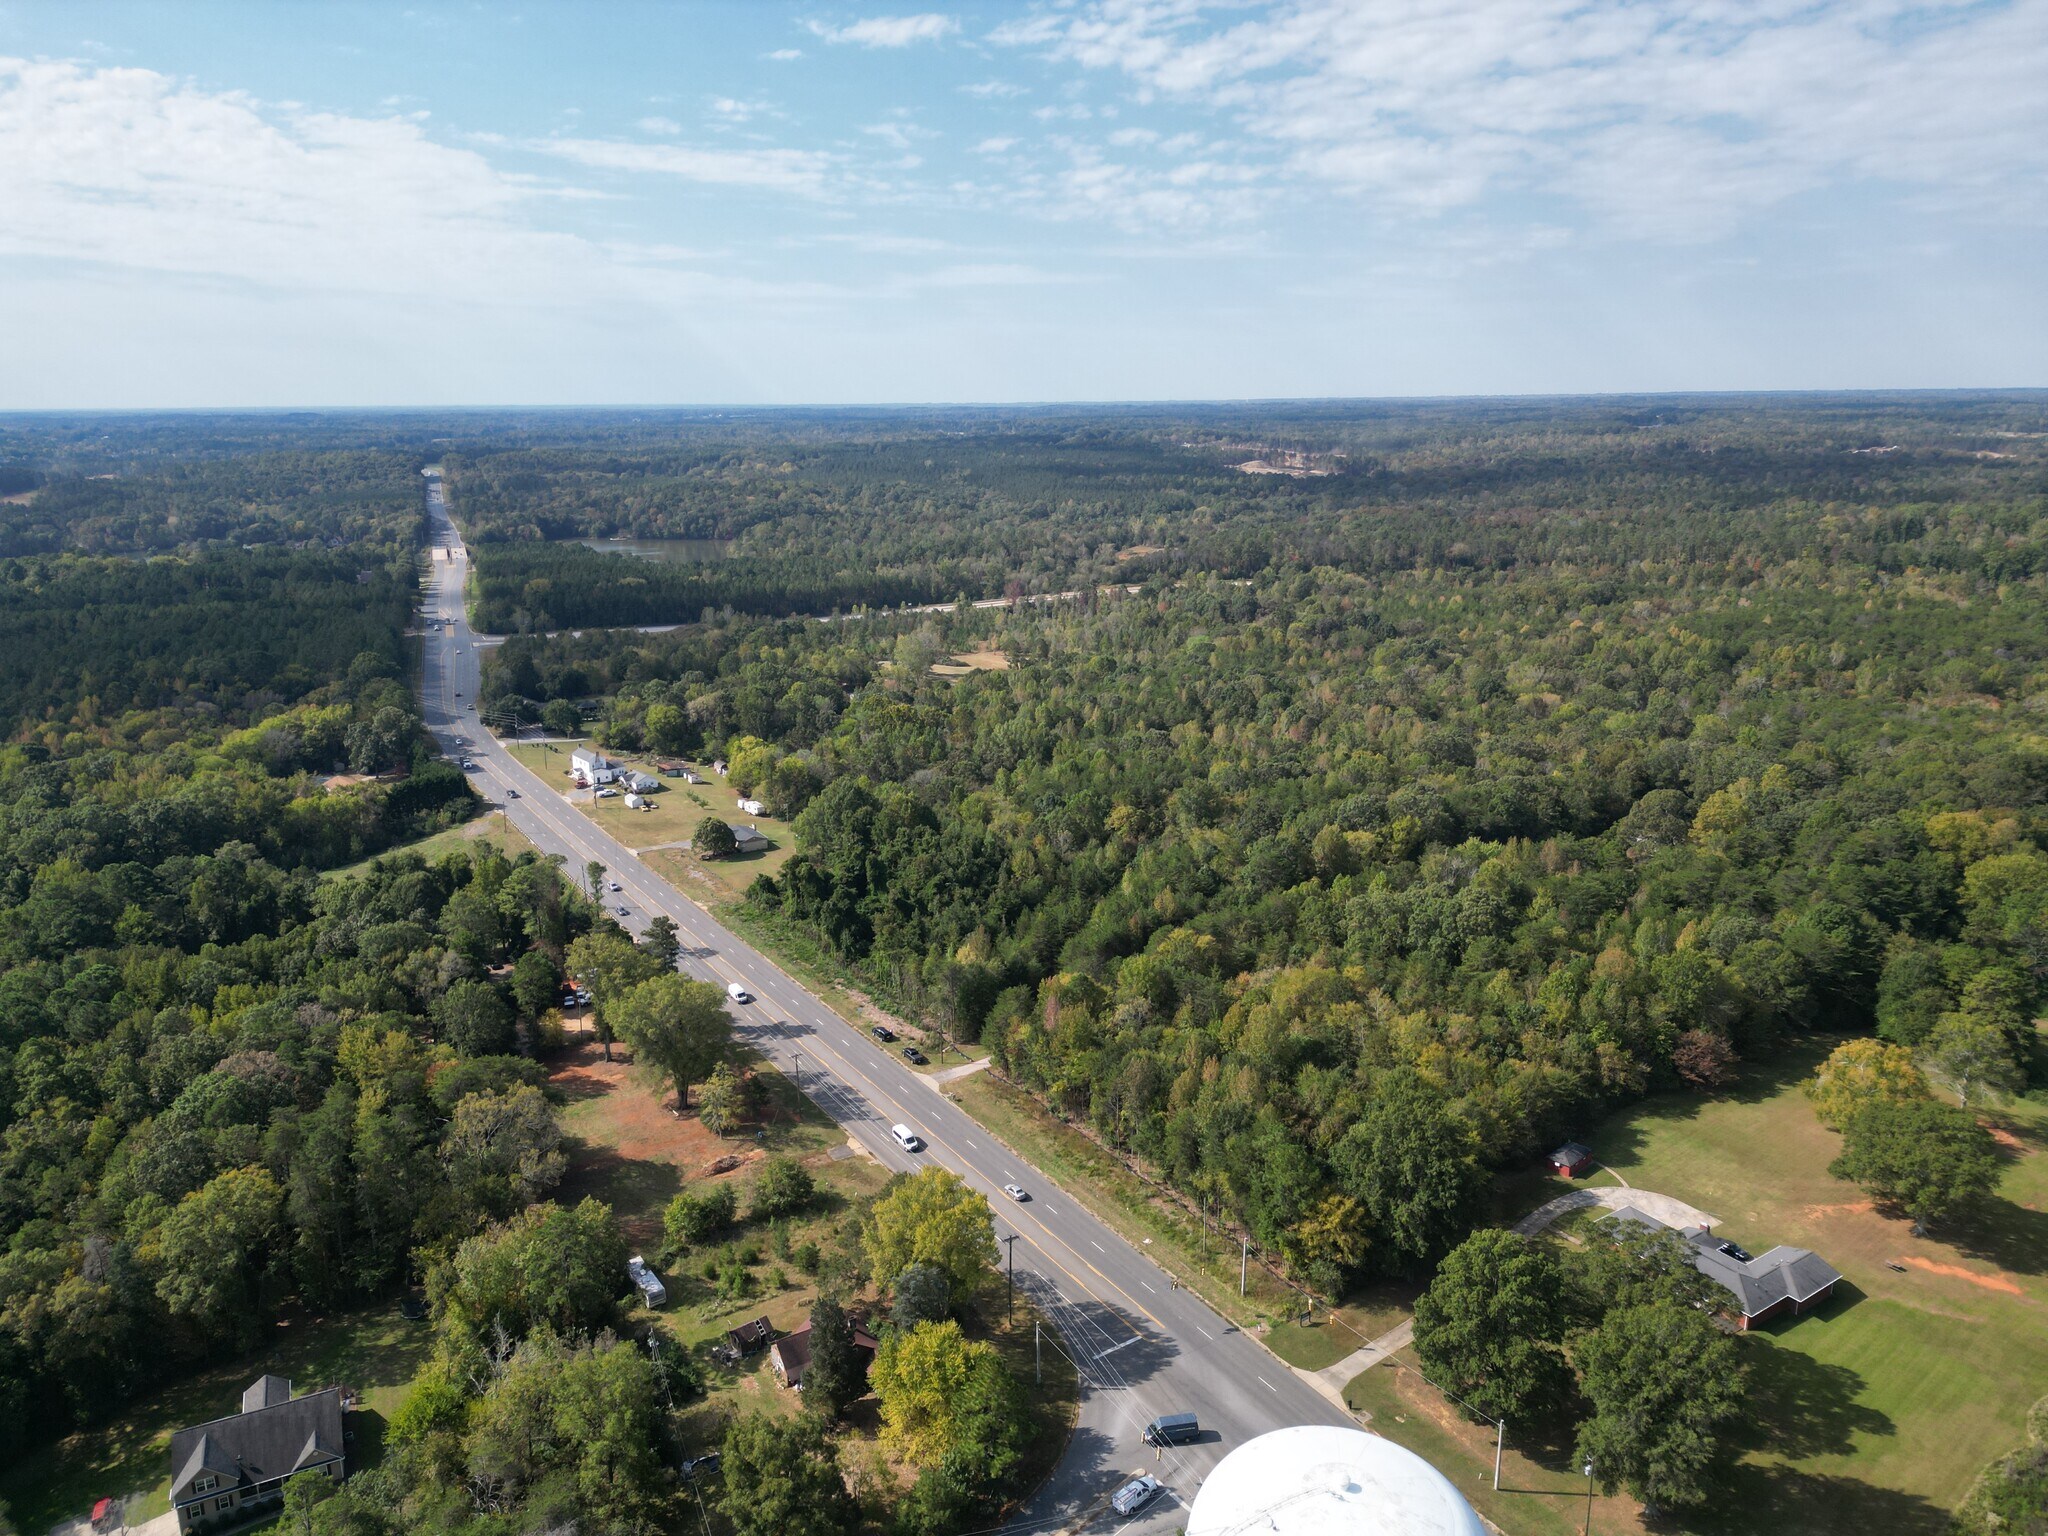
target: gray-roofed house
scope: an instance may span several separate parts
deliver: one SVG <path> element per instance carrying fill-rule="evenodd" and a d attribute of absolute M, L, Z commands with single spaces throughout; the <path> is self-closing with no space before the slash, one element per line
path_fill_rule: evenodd
<path fill-rule="evenodd" d="M 345 1475 L 345 1429 L 341 1388 L 333 1387 L 293 1398 L 289 1379 L 265 1374 L 243 1391 L 239 1414 L 177 1431 L 171 1438 L 171 1498 L 180 1532 L 199 1532 L 242 1522 L 273 1508 L 282 1501 L 284 1483 L 301 1473 L 339 1479 Z"/>
<path fill-rule="evenodd" d="M 1716 1237 L 1707 1226 L 1676 1229 L 1692 1250 L 1696 1269 L 1730 1293 L 1741 1328 L 1747 1329 L 1780 1317 L 1800 1315 L 1825 1303 L 1843 1276 L 1811 1250 L 1779 1245 L 1754 1258 L 1735 1244 Z M 1670 1230 L 1667 1224 L 1631 1205 L 1615 1208 L 1612 1217 L 1654 1229 Z"/>
<path fill-rule="evenodd" d="M 764 851 L 770 846 L 770 840 L 755 825 L 727 824 L 734 837 L 736 851 L 740 853 L 752 853 Z"/>

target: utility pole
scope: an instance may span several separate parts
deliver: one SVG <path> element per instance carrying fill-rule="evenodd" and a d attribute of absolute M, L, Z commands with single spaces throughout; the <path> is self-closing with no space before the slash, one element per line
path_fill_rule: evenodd
<path fill-rule="evenodd" d="M 1018 1239 L 1019 1234 L 1010 1234 L 999 1239 L 1005 1244 L 1008 1257 L 1007 1277 L 1008 1281 L 1008 1293 L 1006 1303 L 1006 1330 L 1013 1322 L 1014 1298 L 1014 1244 Z"/>
<path fill-rule="evenodd" d="M 1589 1536 L 1594 1487 L 1593 1481 L 1594 1463 L 1589 1459 L 1584 1462 L 1583 1472 L 1587 1480 L 1587 1499 L 1585 1520 L 1583 1530 Z"/>
<path fill-rule="evenodd" d="M 1248 1236 L 1243 1236 L 1241 1240 L 1241 1255 L 1240 1294 L 1242 1298 L 1246 1293 L 1248 1265 L 1248 1251 L 1249 1243 Z"/>
<path fill-rule="evenodd" d="M 1034 1319 L 1034 1360 L 1035 1382 L 1042 1386 L 1042 1325 Z"/>
<path fill-rule="evenodd" d="M 1499 1491 L 1504 1443 L 1505 1418 L 1497 1422 L 1497 1437 L 1496 1456 L 1493 1481 L 1493 1487 L 1495 1491 Z"/>

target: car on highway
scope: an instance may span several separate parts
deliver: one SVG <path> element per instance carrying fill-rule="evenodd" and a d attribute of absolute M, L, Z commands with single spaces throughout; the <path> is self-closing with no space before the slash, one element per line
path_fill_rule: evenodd
<path fill-rule="evenodd" d="M 520 793 L 517 789 L 508 788 L 506 791 L 507 797 L 515 799 L 520 798 Z"/>
<path fill-rule="evenodd" d="M 729 999 L 734 1002 L 743 1004 L 752 1002 L 752 994 L 741 984 L 736 982 L 728 984 L 726 989 Z"/>
<path fill-rule="evenodd" d="M 1003 1192 L 1012 1200 L 1019 1203 L 1023 1203 L 1029 1199 L 1027 1192 L 1019 1185 L 1013 1183 L 1003 1186 Z"/>
<path fill-rule="evenodd" d="M 906 1044 L 902 1048 L 901 1053 L 905 1059 L 915 1065 L 923 1065 L 928 1063 L 928 1059 L 918 1047 Z"/>
<path fill-rule="evenodd" d="M 609 890 L 616 893 L 622 891 L 622 884 L 616 881 L 611 881 L 608 885 Z"/>
<path fill-rule="evenodd" d="M 891 1134 L 897 1143 L 907 1151 L 915 1153 L 924 1150 L 924 1140 L 907 1125 L 899 1123 L 891 1126 Z"/>
<path fill-rule="evenodd" d="M 629 906 L 624 905 L 619 905 L 616 909 L 616 915 L 623 918 L 631 915 Z"/>
<path fill-rule="evenodd" d="M 472 772 L 477 771 L 477 765 L 474 760 L 464 759 L 461 764 L 462 770 Z"/>
<path fill-rule="evenodd" d="M 871 1027 L 869 1032 L 873 1038 L 882 1043 L 893 1043 L 897 1038 L 894 1031 L 883 1025 L 876 1025 Z"/>
<path fill-rule="evenodd" d="M 1142 1474 L 1123 1485 L 1112 1498 L 1112 1507 L 1118 1515 L 1127 1517 L 1140 1511 L 1154 1499 L 1163 1487 L 1157 1479 L 1147 1474 Z"/>

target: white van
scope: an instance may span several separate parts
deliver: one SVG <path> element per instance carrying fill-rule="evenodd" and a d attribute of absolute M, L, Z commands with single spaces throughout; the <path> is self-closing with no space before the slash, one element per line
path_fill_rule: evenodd
<path fill-rule="evenodd" d="M 730 1000 L 736 1003 L 744 1004 L 752 1002 L 751 994 L 740 984 L 735 982 L 728 985 L 727 994 Z"/>
<path fill-rule="evenodd" d="M 924 1143 L 920 1136 L 906 1125 L 899 1123 L 891 1127 L 892 1135 L 899 1145 L 907 1151 L 915 1153 L 923 1150 Z"/>

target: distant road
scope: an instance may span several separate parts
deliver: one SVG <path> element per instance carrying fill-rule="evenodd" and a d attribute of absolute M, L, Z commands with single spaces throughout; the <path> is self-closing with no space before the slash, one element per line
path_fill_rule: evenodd
<path fill-rule="evenodd" d="M 854 612 L 789 616 L 822 623 L 859 621 L 866 618 L 908 614 L 933 614 L 951 612 L 959 605 L 956 601 L 897 608 L 873 608 Z M 1061 592 L 974 600 L 967 605 L 974 609 L 986 610 L 1058 602 L 1083 597 L 1087 589 L 1073 589 Z M 626 629 L 633 633 L 654 635 L 670 633 L 689 627 L 685 622 L 661 625 L 623 626 L 588 626 L 584 628 L 542 632 L 540 638 L 555 638 L 563 634 L 578 636 L 587 632 L 603 633 Z M 1129 595 L 1142 590 L 1138 584 L 1112 584 L 1093 589 L 1099 594 L 1118 593 Z M 476 636 L 476 643 L 488 648 L 502 643 L 506 636 Z"/>
<path fill-rule="evenodd" d="M 1117 1526 L 1149 1535 L 1183 1526 L 1194 1491 L 1224 1453 L 1256 1434 L 1296 1423 L 1350 1423 L 1343 1413 L 1251 1338 L 1247 1338 L 1033 1167 L 1007 1150 L 933 1084 L 877 1045 L 670 885 L 517 760 L 477 722 L 478 638 L 468 628 L 462 598 L 468 560 L 438 479 L 428 481 L 433 540 L 451 555 L 434 561 L 427 616 L 440 621 L 424 639 L 423 705 L 426 723 L 446 750 L 457 750 L 477 765 L 471 779 L 539 850 L 563 856 L 573 879 L 594 859 L 623 887 L 609 902 L 629 910 L 620 921 L 637 934 L 658 913 L 670 917 L 682 938 L 685 972 L 720 985 L 741 982 L 757 1000 L 737 1009 L 747 1041 L 786 1073 L 865 1150 L 890 1169 L 909 1171 L 932 1164 L 950 1168 L 991 1201 L 1000 1235 L 1013 1234 L 1016 1279 L 1055 1320 L 1085 1379 L 1081 1424 L 1053 1480 L 1015 1523 L 1051 1531 L 1101 1506 L 1126 1474 L 1150 1470 L 1170 1490 L 1137 1520 Z M 1172 1412 L 1195 1412 L 1206 1432 L 1202 1441 L 1155 1456 L 1139 1439 L 1148 1420 Z M 913 1127 L 928 1143 L 922 1155 L 905 1153 L 888 1131 L 899 1121 Z M 1028 1203 L 1014 1204 L 1001 1191 L 1012 1182 L 1031 1192 Z"/>

